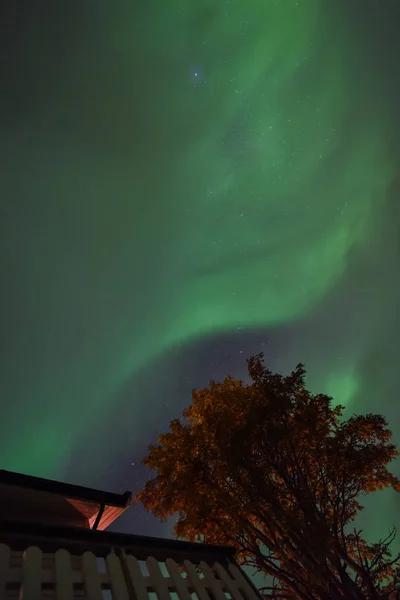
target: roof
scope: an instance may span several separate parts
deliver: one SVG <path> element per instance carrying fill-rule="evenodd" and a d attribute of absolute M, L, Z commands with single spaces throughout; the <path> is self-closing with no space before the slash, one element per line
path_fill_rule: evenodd
<path fill-rule="evenodd" d="M 220 546 L 174 539 L 169 539 L 106 531 L 99 531 L 70 527 L 55 527 L 31 522 L 27 523 L 4 521 L 0 520 L 0 539 L 14 550 L 24 550 L 29 546 L 38 546 L 46 553 L 55 553 L 59 548 L 63 548 L 75 555 L 80 555 L 89 550 L 99 557 L 105 557 L 112 551 L 119 548 L 123 548 L 127 554 L 132 554 L 139 560 L 145 560 L 150 556 L 161 562 L 169 558 L 179 561 L 187 559 L 197 564 L 202 560 L 209 562 L 228 560 L 233 560 L 237 549 L 232 546 Z"/>
<path fill-rule="evenodd" d="M 32 476 L 26 475 L 0 469 L 0 486 L 2 490 L 11 489 L 15 494 L 18 488 L 22 493 L 19 498 L 26 505 L 34 504 L 43 510 L 50 509 L 55 501 L 55 497 L 64 499 L 65 515 L 68 510 L 68 506 L 72 506 L 83 518 L 87 519 L 88 524 L 87 528 L 103 530 L 107 527 L 131 505 L 132 493 L 128 491 L 122 494 L 117 494 Z"/>

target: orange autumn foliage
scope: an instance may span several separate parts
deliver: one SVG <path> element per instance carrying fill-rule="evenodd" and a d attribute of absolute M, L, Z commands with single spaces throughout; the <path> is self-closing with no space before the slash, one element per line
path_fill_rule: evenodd
<path fill-rule="evenodd" d="M 331 398 L 322 394 L 313 395 L 305 387 L 305 369 L 300 363 L 288 377 L 273 373 L 264 367 L 262 354 L 248 359 L 250 385 L 228 376 L 222 384 L 211 381 L 207 388 L 193 392 L 191 405 L 183 411 L 184 423 L 177 419 L 170 422 L 170 431 L 158 437 L 158 445 L 150 445 L 148 455 L 143 462 L 155 475 L 135 498 L 162 521 L 178 512 L 178 519 L 174 529 L 176 536 L 193 541 L 236 546 L 238 564 L 251 565 L 272 581 L 262 591 L 269 597 L 327 600 L 333 598 L 366 599 L 383 599 L 400 589 L 398 557 L 391 557 L 390 546 L 394 534 L 372 546 L 363 540 L 360 531 L 350 531 L 349 526 L 362 508 L 361 496 L 390 486 L 399 492 L 400 482 L 386 467 L 398 454 L 383 416 L 371 414 L 342 418 L 343 406 L 334 407 Z"/>

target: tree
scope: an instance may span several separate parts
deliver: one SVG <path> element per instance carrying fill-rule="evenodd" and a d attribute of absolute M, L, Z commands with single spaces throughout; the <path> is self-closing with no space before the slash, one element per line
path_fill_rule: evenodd
<path fill-rule="evenodd" d="M 272 583 L 261 590 L 267 597 L 323 600 L 338 598 L 381 600 L 394 593 L 400 598 L 400 576 L 399 555 L 393 558 L 389 548 L 396 532 L 375 544 L 369 544 L 351 525 L 362 506 L 362 496 L 387 487 L 400 491 L 400 482 L 386 467 L 398 454 L 383 416 L 371 414 L 343 419 L 343 406 L 332 406 L 332 398 L 322 394 L 313 395 L 305 387 L 306 371 L 301 363 L 288 377 L 273 373 L 263 366 L 263 354 L 248 359 L 250 385 L 227 376 L 222 384 L 211 381 L 208 388 L 193 391 L 192 404 L 182 412 L 186 422 L 176 419 L 170 422 L 170 431 L 158 438 L 159 445 L 149 445 L 149 454 L 142 462 L 155 473 L 135 499 L 162 520 L 177 513 L 179 517 L 174 528 L 176 536 L 194 541 L 236 546 L 238 564 L 252 566 Z"/>

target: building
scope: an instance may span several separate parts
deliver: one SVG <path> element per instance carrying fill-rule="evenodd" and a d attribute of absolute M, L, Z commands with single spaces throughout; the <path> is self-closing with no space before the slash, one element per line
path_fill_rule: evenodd
<path fill-rule="evenodd" d="M 70 600 L 75 599 L 101 600 L 108 597 L 117 600 L 146 600 L 152 597 L 165 600 L 175 597 L 181 600 L 192 600 L 197 596 L 199 600 L 259 600 L 259 595 L 249 580 L 234 561 L 235 548 L 109 532 L 105 529 L 131 505 L 131 493 L 115 494 L 0 470 L 0 600 L 19 598 L 25 600 Z"/>

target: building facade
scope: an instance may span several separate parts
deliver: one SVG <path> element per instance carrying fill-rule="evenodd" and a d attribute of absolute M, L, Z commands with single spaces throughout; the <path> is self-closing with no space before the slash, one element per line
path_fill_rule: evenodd
<path fill-rule="evenodd" d="M 235 548 L 108 532 L 107 527 L 131 505 L 132 493 L 115 494 L 0 470 L 0 599 L 47 600 L 100 600 L 111 598 L 115 600 L 168 600 L 175 598 L 182 600 L 260 600 L 257 591 L 234 560 Z"/>

